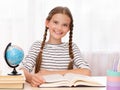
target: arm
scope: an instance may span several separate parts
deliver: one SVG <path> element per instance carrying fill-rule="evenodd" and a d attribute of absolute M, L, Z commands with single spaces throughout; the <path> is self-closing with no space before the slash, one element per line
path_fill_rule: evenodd
<path fill-rule="evenodd" d="M 42 70 L 38 73 L 42 75 L 53 74 L 57 74 L 55 73 L 60 74 L 62 74 L 63 75 L 67 73 L 74 73 L 79 74 L 86 75 L 90 76 L 91 75 L 91 71 L 88 69 L 83 68 L 83 70 L 81 67 L 80 69 L 76 69 L 68 70 L 54 71 Z"/>
<path fill-rule="evenodd" d="M 37 42 L 34 42 L 30 48 L 30 49 L 24 60 L 22 62 L 19 68 L 23 70 L 26 78 L 26 81 L 32 85 L 33 86 L 37 86 L 44 82 L 43 77 L 41 75 L 29 73 L 33 71 L 33 67 L 35 66 L 36 58 L 38 54 L 39 53 L 35 53 L 39 51 L 39 49 L 35 47 L 39 47 L 40 46 L 40 42 L 39 41 L 35 41 Z"/>
<path fill-rule="evenodd" d="M 27 82 L 31 84 L 31 86 L 36 87 L 45 82 L 42 76 L 38 74 L 33 74 L 29 73 L 26 69 L 22 68 L 22 69 L 24 72 L 26 79 Z"/>

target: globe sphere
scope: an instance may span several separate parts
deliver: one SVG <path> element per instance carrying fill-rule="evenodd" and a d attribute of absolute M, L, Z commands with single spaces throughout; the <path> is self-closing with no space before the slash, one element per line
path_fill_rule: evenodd
<path fill-rule="evenodd" d="M 21 64 L 19 63 L 23 60 L 24 56 L 24 52 L 20 47 L 13 45 L 12 45 L 8 47 L 5 53 L 6 57 L 6 58 L 8 62 L 11 66 L 15 66 L 19 64 Z"/>

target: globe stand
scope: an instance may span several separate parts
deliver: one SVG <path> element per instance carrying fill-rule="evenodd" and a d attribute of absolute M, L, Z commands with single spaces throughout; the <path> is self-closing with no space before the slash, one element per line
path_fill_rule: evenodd
<path fill-rule="evenodd" d="M 18 73 L 16 69 L 16 67 L 20 66 L 19 65 L 15 65 L 15 66 L 10 65 L 7 59 L 6 53 L 8 48 L 11 46 L 11 43 L 9 43 L 6 48 L 4 54 L 4 56 L 5 60 L 9 67 L 13 68 L 13 71 L 9 74 L 7 75 L 21 75 L 21 73 Z"/>
<path fill-rule="evenodd" d="M 13 71 L 9 74 L 7 75 L 21 75 L 21 73 L 18 73 L 16 70 L 16 68 L 13 68 Z"/>

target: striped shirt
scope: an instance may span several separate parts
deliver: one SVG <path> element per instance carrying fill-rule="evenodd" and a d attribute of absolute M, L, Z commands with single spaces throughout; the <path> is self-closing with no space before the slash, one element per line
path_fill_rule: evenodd
<path fill-rule="evenodd" d="M 68 67 L 68 65 L 71 59 L 70 60 L 69 52 L 68 43 L 65 43 L 65 42 L 61 44 L 45 44 L 43 51 L 42 58 L 41 69 L 54 70 L 66 70 Z M 25 58 L 22 62 L 21 65 L 30 72 L 32 71 L 36 63 L 36 59 L 40 50 L 41 44 L 41 42 L 39 41 L 35 41 L 37 42 L 34 42 Z M 81 54 L 79 49 L 75 43 L 73 43 L 72 48 L 73 46 L 74 62 L 74 66 L 72 67 L 77 68 L 88 68 L 89 70 L 89 66 L 88 64 L 83 58 Z"/>

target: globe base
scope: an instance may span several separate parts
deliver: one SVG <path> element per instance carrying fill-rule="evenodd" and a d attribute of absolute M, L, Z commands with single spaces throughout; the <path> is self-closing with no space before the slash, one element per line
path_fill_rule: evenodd
<path fill-rule="evenodd" d="M 19 73 L 15 70 L 17 69 L 15 67 L 12 72 L 9 74 L 7 75 L 21 75 L 21 73 Z"/>

